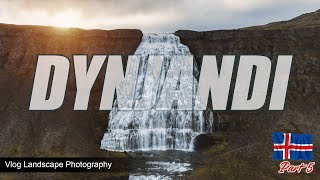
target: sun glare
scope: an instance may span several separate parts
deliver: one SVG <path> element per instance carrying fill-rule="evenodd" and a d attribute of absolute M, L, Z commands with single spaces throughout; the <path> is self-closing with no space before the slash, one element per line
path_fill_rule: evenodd
<path fill-rule="evenodd" d="M 61 27 L 76 27 L 81 25 L 81 16 L 79 12 L 71 10 L 66 10 L 68 11 L 63 11 L 54 15 L 48 19 L 48 25 L 56 26 Z"/>

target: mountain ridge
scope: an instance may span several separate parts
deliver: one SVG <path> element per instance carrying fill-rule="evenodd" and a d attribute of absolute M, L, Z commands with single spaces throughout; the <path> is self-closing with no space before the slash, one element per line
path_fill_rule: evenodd
<path fill-rule="evenodd" d="M 286 29 L 305 28 L 311 28 L 320 26 L 320 9 L 313 12 L 307 13 L 306 13 L 296 17 L 289 20 L 283 21 L 273 22 L 263 25 L 254 26 L 242 28 L 239 29 L 248 30 L 254 30 L 261 29 L 265 30 L 278 29 Z"/>

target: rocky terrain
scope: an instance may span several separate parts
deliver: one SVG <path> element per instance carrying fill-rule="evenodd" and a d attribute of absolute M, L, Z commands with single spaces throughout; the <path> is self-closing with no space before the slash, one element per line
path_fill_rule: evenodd
<path fill-rule="evenodd" d="M 72 54 L 88 54 L 90 59 L 92 54 L 118 54 L 123 55 L 124 59 L 130 54 L 133 54 L 140 42 L 142 37 L 142 32 L 139 30 L 112 30 L 112 31 L 100 30 L 65 29 L 61 28 L 34 26 L 27 26 L 0 24 L 0 126 L 0 157 L 109 157 L 107 156 L 115 157 L 112 153 L 100 150 L 100 141 L 107 127 L 108 111 L 98 111 L 106 64 L 104 65 L 92 90 L 88 111 L 73 111 L 75 92 L 76 92 L 73 65 L 70 65 L 70 72 L 65 100 L 61 108 L 55 111 L 28 111 L 29 106 L 37 58 L 38 54 L 62 54 L 68 57 L 72 64 Z"/>
<path fill-rule="evenodd" d="M 282 178 L 295 179 L 311 179 L 319 175 L 319 164 L 320 125 L 319 121 L 320 113 L 320 37 L 319 10 L 284 22 L 272 23 L 268 25 L 252 27 L 235 30 L 226 30 L 199 32 L 180 30 L 175 33 L 194 55 L 200 68 L 202 55 L 208 54 L 225 55 L 229 54 L 236 55 L 264 55 L 270 57 L 274 63 L 277 55 L 287 54 L 294 55 L 293 63 L 289 83 L 285 111 L 268 111 L 268 99 L 264 107 L 257 111 L 235 112 L 215 112 L 215 132 L 203 138 L 206 145 L 199 149 L 199 153 L 192 156 L 191 160 L 197 163 L 197 168 L 193 171 L 188 173 L 188 178 L 209 179 L 221 177 L 225 179 L 254 178 L 278 179 Z M 100 72 L 98 80 L 93 88 L 88 111 L 73 111 L 75 91 L 75 80 L 72 68 L 68 83 L 66 98 L 62 107 L 55 111 L 28 111 L 36 62 L 38 54 L 62 54 L 68 56 L 72 64 L 71 54 L 78 54 L 116 54 L 126 56 L 134 53 L 141 40 L 142 34 L 141 30 L 95 30 L 65 29 L 50 27 L 0 24 L 0 151 L 0 157 L 36 156 L 41 157 L 129 157 L 124 153 L 111 153 L 99 149 L 100 141 L 107 126 L 108 112 L 98 110 L 100 99 L 104 69 Z M 272 161 L 273 146 L 271 134 L 276 131 L 313 134 L 314 151 L 316 168 L 312 174 L 284 175 L 277 174 L 280 161 Z M 75 174 L 37 174 L 37 176 L 62 177 L 71 177 Z M 19 174 L 17 178 L 32 178 L 32 174 Z M 92 174 L 76 174 L 78 178 L 93 177 Z M 6 177 L 11 178 L 13 174 L 2 174 L 0 177 Z"/>
<path fill-rule="evenodd" d="M 199 162 L 200 166 L 197 170 L 191 173 L 190 177 L 204 179 L 222 176 L 226 178 L 243 178 L 247 177 L 258 178 L 264 177 L 270 179 L 286 178 L 291 179 L 310 179 L 319 174 L 320 167 L 318 165 L 312 175 L 300 175 L 280 176 L 277 172 L 279 165 L 279 161 L 272 161 L 273 143 L 271 138 L 272 132 L 279 131 L 283 132 L 304 133 L 313 133 L 314 153 L 315 162 L 319 163 L 320 127 L 319 119 L 320 115 L 320 35 L 319 36 L 320 28 L 319 22 L 320 16 L 319 10 L 293 19 L 289 21 L 269 24 L 264 26 L 248 28 L 237 30 L 226 30 L 202 32 L 186 31 L 177 31 L 175 34 L 180 37 L 182 43 L 188 46 L 192 52 L 196 57 L 197 62 L 201 65 L 201 59 L 202 55 L 210 54 L 223 55 L 263 55 L 269 57 L 274 63 L 276 60 L 276 56 L 287 54 L 294 55 L 288 88 L 286 103 L 284 111 L 268 111 L 269 104 L 267 99 L 264 107 L 257 111 L 237 112 L 216 112 L 216 131 L 211 137 L 210 143 L 215 144 L 208 149 L 203 151 L 199 157 L 205 158 L 203 162 Z M 234 83 L 233 81 L 230 92 L 233 92 Z M 271 68 L 274 72 L 275 65 Z M 268 94 L 270 98 L 270 92 Z"/>

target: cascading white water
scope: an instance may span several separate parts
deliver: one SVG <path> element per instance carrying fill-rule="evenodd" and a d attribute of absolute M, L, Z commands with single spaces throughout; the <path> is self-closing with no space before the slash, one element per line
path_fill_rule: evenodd
<path fill-rule="evenodd" d="M 193 140 L 197 135 L 210 132 L 212 129 L 212 116 L 208 119 L 204 118 L 202 111 L 183 111 L 173 109 L 169 111 L 157 111 L 153 109 L 145 111 L 122 111 L 117 109 L 116 104 L 111 111 L 109 117 L 108 130 L 105 134 L 101 142 L 101 149 L 113 151 L 139 151 L 162 150 L 167 150 L 171 149 L 188 151 L 193 150 Z M 135 99 L 147 96 L 151 96 L 156 103 L 159 98 L 159 94 L 165 81 L 170 81 L 170 77 L 166 77 L 166 73 L 170 64 L 172 55 L 191 55 L 188 47 L 180 43 L 180 38 L 172 34 L 144 34 L 141 43 L 134 54 L 142 56 L 142 62 L 139 69 Z M 150 82 L 155 80 L 148 75 L 147 62 L 150 55 L 165 55 L 164 62 L 162 66 L 158 89 L 154 90 L 154 86 Z M 195 78 L 194 88 L 197 86 Z M 198 72 L 195 65 L 195 72 Z"/>

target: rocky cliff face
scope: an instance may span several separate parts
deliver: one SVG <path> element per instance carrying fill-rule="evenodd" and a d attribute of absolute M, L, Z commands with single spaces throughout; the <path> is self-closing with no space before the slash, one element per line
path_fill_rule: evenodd
<path fill-rule="evenodd" d="M 217 112 L 218 121 L 215 132 L 211 140 L 216 144 L 208 150 L 204 152 L 201 156 L 212 160 L 204 160 L 205 166 L 200 168 L 191 175 L 194 177 L 208 177 L 208 173 L 215 177 L 222 176 L 229 177 L 246 177 L 251 176 L 259 178 L 262 175 L 272 177 L 278 177 L 277 173 L 279 162 L 272 161 L 273 146 L 271 137 L 272 133 L 276 131 L 300 133 L 309 133 L 313 134 L 314 152 L 316 162 L 319 154 L 320 135 L 319 131 L 320 127 L 319 119 L 320 113 L 319 101 L 320 103 L 320 50 L 320 26 L 315 23 L 314 26 L 308 25 L 300 26 L 301 19 L 319 19 L 320 13 L 316 12 L 288 21 L 292 25 L 288 27 L 288 22 L 279 23 L 273 28 L 265 26 L 235 30 L 228 30 L 201 32 L 187 31 L 177 31 L 175 34 L 180 37 L 182 43 L 188 46 L 201 66 L 201 55 L 211 54 L 220 55 L 263 55 L 269 57 L 274 63 L 276 60 L 276 56 L 286 54 L 294 55 L 288 88 L 287 98 L 284 111 L 268 111 L 268 98 L 264 107 L 258 111 L 246 112 Z M 234 80 L 230 91 L 233 92 L 234 84 Z M 273 71 L 276 66 L 272 66 Z M 282 26 L 286 28 L 278 28 Z M 319 168 L 315 171 L 319 172 Z"/>
<path fill-rule="evenodd" d="M 68 57 L 72 64 L 72 54 L 88 54 L 90 59 L 92 54 L 122 54 L 124 58 L 128 55 L 133 54 L 141 41 L 142 35 L 141 30 L 111 30 L 113 31 L 99 30 L 66 29 L 36 26 L 24 26 L 0 24 L 0 128 L 0 156 L 102 156 L 106 156 L 105 152 L 99 150 L 100 145 L 100 141 L 107 126 L 107 120 L 108 112 L 98 110 L 98 106 L 100 102 L 102 84 L 106 65 L 102 68 L 97 81 L 92 89 L 90 103 L 88 111 L 73 111 L 74 98 L 75 94 L 75 83 L 73 65 L 70 66 L 70 73 L 65 100 L 63 106 L 56 111 L 28 111 L 37 58 L 38 54 L 62 54 Z"/>

